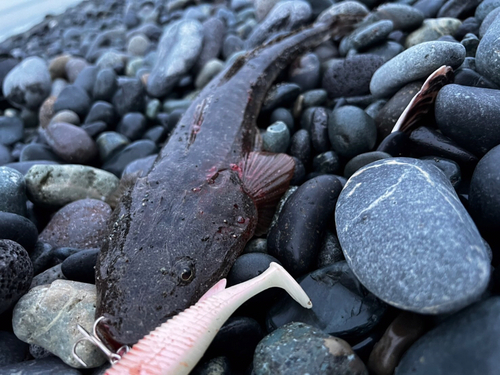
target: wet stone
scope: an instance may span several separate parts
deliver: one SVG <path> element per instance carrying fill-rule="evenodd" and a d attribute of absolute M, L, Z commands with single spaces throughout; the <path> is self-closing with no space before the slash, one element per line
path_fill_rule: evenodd
<path fill-rule="evenodd" d="M 386 97 L 391 96 L 407 83 L 421 79 L 425 79 L 438 68 L 445 64 L 454 67 L 459 67 L 465 58 L 465 47 L 458 43 L 435 41 L 422 43 L 412 47 L 406 50 L 384 64 L 374 73 L 370 83 L 370 91 L 376 97 Z"/>
<path fill-rule="evenodd" d="M 310 180 L 300 186 L 284 204 L 276 223 L 270 230 L 268 236 L 268 254 L 278 259 L 286 270 L 296 277 L 309 271 L 315 264 L 319 249 L 328 223 L 333 213 L 334 204 L 342 188 L 340 183 L 335 177 L 325 175 Z"/>
<path fill-rule="evenodd" d="M 20 172 L 8 167 L 0 167 L 0 195 L 2 198 L 0 201 L 0 211 L 14 213 L 22 216 L 26 216 L 26 203 L 27 199 L 26 194 L 26 186 L 24 177 Z"/>
<path fill-rule="evenodd" d="M 93 123 L 98 121 L 102 121 L 111 126 L 115 125 L 116 118 L 116 114 L 114 109 L 112 105 L 104 101 L 98 100 L 92 106 L 88 114 L 85 119 L 85 124 Z"/>
<path fill-rule="evenodd" d="M 70 256 L 63 261 L 61 265 L 61 269 L 63 273 L 68 280 L 76 281 L 84 283 L 95 284 L 95 271 L 94 269 L 100 249 L 86 249 L 78 252 Z"/>
<path fill-rule="evenodd" d="M 285 296 L 270 309 L 265 323 L 269 332 L 283 325 L 293 321 L 309 324 L 331 335 L 339 337 L 346 337 L 354 339 L 363 337 L 377 325 L 387 309 L 387 305 L 370 293 L 362 286 L 345 261 L 341 261 L 312 272 L 301 278 L 300 284 L 313 303 L 312 309 L 304 309 L 289 296 Z M 336 308 L 332 309 L 333 304 Z"/>
<path fill-rule="evenodd" d="M 80 371 L 69 366 L 60 360 L 59 358 L 52 357 L 50 358 L 38 359 L 21 362 L 0 367 L 0 372 L 6 375 L 78 375 L 83 375 Z"/>
<path fill-rule="evenodd" d="M 339 172 L 341 163 L 339 156 L 333 151 L 329 151 L 316 155 L 313 159 L 312 167 L 313 165 L 313 171 L 322 174 L 335 174 Z"/>
<path fill-rule="evenodd" d="M 326 231 L 324 239 L 319 252 L 318 257 L 317 268 L 319 269 L 330 265 L 340 261 L 344 260 L 344 256 L 340 244 L 336 235 L 330 231 Z"/>
<path fill-rule="evenodd" d="M 262 134 L 262 144 L 263 150 L 276 153 L 284 153 L 288 148 L 290 141 L 290 132 L 286 124 L 282 122 L 278 122 L 273 124 L 267 128 L 265 133 Z"/>
<path fill-rule="evenodd" d="M 378 7 L 376 11 L 366 19 L 368 20 L 391 20 L 393 23 L 394 30 L 409 31 L 414 30 L 420 26 L 424 20 L 424 15 L 418 9 L 406 4 L 399 4 L 387 3 Z"/>
<path fill-rule="evenodd" d="M 280 121 L 285 123 L 291 132 L 293 131 L 294 127 L 294 119 L 290 111 L 284 108 L 276 108 L 271 114 L 270 119 L 270 123 L 272 124 L 277 122 Z"/>
<path fill-rule="evenodd" d="M 92 94 L 94 100 L 110 101 L 118 87 L 117 82 L 117 76 L 113 69 L 107 68 L 99 71 L 96 78 L 93 89 Z"/>
<path fill-rule="evenodd" d="M 74 85 L 69 85 L 61 92 L 54 104 L 54 110 L 57 114 L 57 112 L 63 110 L 70 110 L 78 114 L 80 119 L 84 119 L 88 112 L 90 108 L 91 104 L 91 100 L 88 95 L 86 91 L 82 88 L 78 86 Z"/>
<path fill-rule="evenodd" d="M 442 133 L 455 141 L 461 146 L 479 156 L 483 155 L 492 148 L 500 143 L 500 129 L 495 125 L 500 119 L 500 91 L 490 89 L 459 86 L 461 85 L 451 84 L 444 87 L 440 90 L 435 103 L 435 112 L 436 122 Z"/>
<path fill-rule="evenodd" d="M 14 117 L 0 116 L 0 144 L 7 146 L 10 146 L 23 139 L 24 124 L 18 117 Z"/>
<path fill-rule="evenodd" d="M 293 135 L 291 139 L 290 150 L 290 155 L 291 155 L 299 159 L 304 165 L 308 164 L 311 157 L 311 143 L 310 136 L 308 131 L 304 129 L 300 129 Z"/>
<path fill-rule="evenodd" d="M 40 233 L 39 240 L 47 243 L 55 247 L 73 247 L 83 249 L 88 249 L 100 247 L 105 239 L 107 234 L 107 222 L 111 214 L 111 209 L 107 203 L 93 199 L 81 199 L 65 206 L 54 214 L 52 218 L 43 231 Z"/>
<path fill-rule="evenodd" d="M 25 360 L 27 356 L 28 352 L 28 345 L 17 338 L 14 334 L 10 332 L 0 331 L 0 367 L 21 362 Z"/>
<path fill-rule="evenodd" d="M 284 106 L 290 106 L 300 93 L 302 88 L 296 84 L 290 83 L 282 83 L 274 85 L 270 88 L 262 105 L 262 112 L 271 111 L 279 107 Z"/>
<path fill-rule="evenodd" d="M 22 246 L 15 242 L 7 239 L 1 239 L 0 245 L 0 314 L 12 307 L 17 301 L 21 297 L 29 290 L 31 282 L 33 278 L 33 265 L 26 250 Z"/>
<path fill-rule="evenodd" d="M 349 178 L 358 170 L 366 165 L 370 164 L 370 163 L 375 161 L 392 157 L 390 154 L 384 152 L 378 151 L 374 151 L 360 154 L 351 159 L 345 166 L 344 171 L 344 177 Z"/>
<path fill-rule="evenodd" d="M 329 111 L 322 107 L 318 107 L 313 111 L 311 124 L 310 128 L 311 140 L 314 150 L 318 153 L 322 153 L 327 151 L 331 149 L 330 139 L 328 133 L 328 127 Z"/>
<path fill-rule="evenodd" d="M 475 169 L 470 183 L 469 200 L 469 205 L 471 214 L 480 229 L 487 230 L 491 232 L 497 231 L 500 226 L 500 201 L 499 186 L 498 182 L 500 178 L 500 171 L 499 167 L 500 157 L 500 145 L 490 150 L 479 162 Z"/>
<path fill-rule="evenodd" d="M 461 21 L 455 18 L 440 18 L 436 19 L 429 19 L 425 20 L 422 26 L 418 29 L 413 32 L 407 37 L 405 45 L 406 48 L 409 48 L 418 44 L 431 41 L 436 40 L 443 36 L 448 35 L 453 35 L 458 30 L 462 23 Z"/>
<path fill-rule="evenodd" d="M 139 139 L 147 129 L 146 119 L 142 113 L 137 112 L 133 112 L 125 115 L 118 124 L 116 130 L 119 134 L 120 133 L 129 139 L 133 141 Z"/>
<path fill-rule="evenodd" d="M 267 239 L 263 238 L 259 238 L 253 237 L 246 245 L 243 254 L 252 253 L 260 253 L 267 254 Z"/>
<path fill-rule="evenodd" d="M 295 60 L 290 67 L 288 74 L 289 81 L 298 85 L 305 91 L 310 90 L 316 88 L 320 80 L 320 76 L 321 68 L 319 58 L 313 53 L 306 53 Z"/>
<path fill-rule="evenodd" d="M 129 112 L 142 112 L 145 105 L 145 89 L 142 83 L 139 79 L 131 78 L 121 78 L 118 82 L 118 87 L 112 99 L 112 103 L 118 116 L 123 116 Z"/>
<path fill-rule="evenodd" d="M 12 213 L 0 211 L 0 239 L 7 240 L 11 240 L 16 242 L 29 252 L 33 250 L 38 237 L 38 231 L 33 222 L 23 216 Z"/>
<path fill-rule="evenodd" d="M 443 158 L 435 157 L 427 156 L 429 157 L 424 157 L 420 158 L 420 159 L 428 162 L 439 168 L 446 176 L 449 180 L 452 186 L 456 189 L 461 181 L 461 172 L 460 167 L 455 161 Z"/>
<path fill-rule="evenodd" d="M 82 337 L 76 325 L 80 325 L 90 332 L 94 321 L 96 298 L 96 291 L 93 285 L 65 280 L 56 280 L 50 285 L 44 285 L 34 288 L 19 301 L 14 310 L 13 317 L 13 325 L 14 333 L 23 341 L 41 346 L 57 356 L 72 367 L 80 368 L 83 366 L 73 357 L 72 350 L 73 346 L 78 339 Z M 90 368 L 102 365 L 106 360 L 102 352 L 88 341 L 84 341 L 76 347 L 76 352 Z"/>
<path fill-rule="evenodd" d="M 338 236 L 347 261 L 355 274 L 367 289 L 386 302 L 401 309 L 427 314 L 437 314 L 456 311 L 476 301 L 484 291 L 488 283 L 490 275 L 489 259 L 481 237 L 474 223 L 463 206 L 446 176 L 436 167 L 424 161 L 407 158 L 383 159 L 370 164 L 355 173 L 346 184 L 337 202 L 335 218 Z M 401 278 L 402 274 L 415 276 Z"/>
<path fill-rule="evenodd" d="M 110 172 L 117 176 L 121 176 L 122 173 L 129 163 L 133 162 L 135 160 L 154 154 L 158 152 L 158 148 L 155 143 L 149 140 L 140 140 L 132 143 L 116 153 L 114 153 L 103 163 L 102 168 L 106 171 Z"/>
<path fill-rule="evenodd" d="M 419 339 L 405 354 L 396 370 L 395 375 L 435 375 L 448 373 L 459 375 L 467 375 L 475 373 L 489 375 L 495 374 L 500 364 L 500 346 L 497 339 L 500 332 L 500 298 L 496 296 L 479 303 L 454 315 Z"/>
<path fill-rule="evenodd" d="M 358 28 L 350 35 L 342 40 L 340 47 L 340 54 L 345 55 L 352 49 L 359 51 L 369 48 L 384 41 L 393 30 L 393 22 L 390 20 L 382 20 L 377 22 L 367 24 Z"/>
<path fill-rule="evenodd" d="M 119 181 L 115 176 L 107 172 L 93 167 L 78 165 L 39 165 L 32 166 L 25 177 L 28 197 L 35 203 L 43 206 L 60 207 L 74 201 L 86 198 L 105 199 L 115 190 L 118 185 Z"/>

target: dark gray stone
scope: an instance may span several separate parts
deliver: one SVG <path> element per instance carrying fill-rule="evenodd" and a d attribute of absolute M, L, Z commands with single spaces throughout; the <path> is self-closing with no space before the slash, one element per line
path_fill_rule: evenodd
<path fill-rule="evenodd" d="M 0 116 L 0 144 L 10 146 L 22 140 L 24 135 L 24 126 L 23 121 L 17 117 Z"/>
<path fill-rule="evenodd" d="M 500 365 L 500 343 L 498 339 L 500 332 L 500 297 L 496 296 L 474 305 L 469 308 L 454 315 L 419 339 L 405 354 L 395 372 L 396 375 L 444 375 L 448 374 L 461 375 L 479 374 L 484 375 L 493 375 L 497 373 Z"/>
<path fill-rule="evenodd" d="M 62 90 L 62 91 L 54 104 L 54 111 L 57 112 L 64 110 L 70 110 L 76 113 L 82 121 L 84 119 L 88 112 L 92 103 L 86 91 L 82 88 L 78 86 L 73 85 L 69 85 Z"/>
<path fill-rule="evenodd" d="M 132 141 L 138 140 L 143 134 L 146 131 L 147 125 L 145 116 L 139 112 L 133 112 L 125 115 L 121 120 L 117 126 L 116 131 L 120 133 Z"/>
<path fill-rule="evenodd" d="M 331 146 L 328 133 L 328 127 L 329 111 L 322 107 L 318 107 L 313 111 L 310 128 L 311 139 L 314 150 L 318 153 L 322 153 L 326 152 L 331 149 Z"/>
<path fill-rule="evenodd" d="M 85 124 L 94 123 L 98 121 L 104 121 L 107 125 L 115 127 L 116 122 L 116 115 L 115 111 L 113 107 L 110 103 L 103 101 L 99 100 L 99 101 L 94 102 L 88 114 L 85 119 Z"/>
<path fill-rule="evenodd" d="M 14 67 L 5 77 L 3 81 L 3 94 L 10 102 L 17 106 L 26 107 L 32 110 L 37 110 L 43 102 L 49 95 L 51 90 L 51 77 L 46 62 L 42 59 L 38 57 L 29 57 Z"/>
<path fill-rule="evenodd" d="M 387 3 L 378 7 L 376 11 L 369 16 L 366 21 L 374 20 L 391 20 L 393 23 L 394 30 L 410 31 L 414 30 L 420 26 L 424 19 L 423 13 L 417 9 L 407 4 L 399 4 Z"/>
<path fill-rule="evenodd" d="M 35 225 L 28 219 L 22 216 L 12 213 L 4 212 L 0 211 L 0 239 L 11 240 L 20 244 L 26 251 L 30 252 L 34 249 L 38 236 L 38 231 Z"/>
<path fill-rule="evenodd" d="M 491 25 L 493 23 L 500 12 L 500 7 L 496 8 L 489 13 L 485 18 L 481 24 L 479 28 L 479 32 L 478 36 L 482 39 Z"/>
<path fill-rule="evenodd" d="M 387 97 L 393 95 L 398 90 L 406 84 L 413 81 L 426 78 L 437 69 L 443 65 L 449 65 L 453 67 L 457 67 L 461 65 L 465 58 L 466 53 L 465 48 L 461 44 L 448 42 L 433 41 L 420 44 L 412 47 L 406 50 L 384 64 L 374 73 L 370 83 L 370 90 L 373 95 L 377 97 Z"/>
<path fill-rule="evenodd" d="M 150 95 L 154 97 L 162 97 L 169 93 L 172 88 L 177 84 L 181 77 L 187 73 L 195 64 L 202 49 L 203 43 L 203 27 L 198 21 L 191 19 L 187 19 L 174 22 L 168 25 L 164 32 L 162 37 L 158 44 L 158 54 L 156 63 L 151 72 L 148 79 L 147 90 Z"/>
<path fill-rule="evenodd" d="M 341 55 L 345 55 L 352 49 L 359 51 L 366 49 L 382 42 L 386 39 L 393 30 L 393 22 L 390 20 L 381 20 L 376 22 L 367 24 L 359 27 L 350 35 L 343 39 L 339 47 L 339 51 Z"/>
<path fill-rule="evenodd" d="M 218 57 L 222 47 L 226 29 L 224 22 L 214 16 L 202 23 L 203 29 L 203 45 L 194 67 L 195 71 L 200 71 L 204 67 L 206 63 L 213 59 Z"/>
<path fill-rule="evenodd" d="M 360 154 L 351 159 L 345 166 L 344 171 L 344 177 L 349 178 L 358 170 L 368 164 L 375 161 L 392 157 L 391 155 L 385 152 L 377 151 L 371 151 L 373 152 L 368 152 Z"/>
<path fill-rule="evenodd" d="M 117 82 L 117 78 L 116 74 L 113 69 L 108 68 L 106 69 L 102 69 L 98 74 L 93 88 L 92 93 L 94 100 L 111 101 L 113 95 L 117 89 L 118 85 Z"/>
<path fill-rule="evenodd" d="M 82 375 L 81 372 L 63 363 L 59 358 L 51 357 L 52 358 L 37 359 L 13 364 L 0 367 L 0 372 L 5 375 Z"/>
<path fill-rule="evenodd" d="M 303 91 L 311 90 L 317 87 L 320 80 L 321 74 L 321 65 L 318 57 L 313 53 L 306 53 L 295 60 L 291 65 L 288 73 L 289 81 L 298 85 L 301 87 Z"/>
<path fill-rule="evenodd" d="M 444 4 L 447 0 L 417 0 L 413 5 L 413 7 L 419 10 L 423 13 L 425 18 L 436 18 L 437 14 L 440 9 Z"/>
<path fill-rule="evenodd" d="M 158 148 L 155 143 L 149 140 L 140 140 L 132 143 L 116 153 L 112 154 L 112 156 L 102 165 L 102 169 L 110 172 L 120 177 L 122 173 L 127 165 L 135 160 L 154 154 L 158 152 Z"/>
<path fill-rule="evenodd" d="M 100 249 L 88 249 L 80 251 L 70 256 L 63 261 L 61 265 L 61 270 L 67 279 L 84 283 L 95 284 L 95 271 L 94 269 Z"/>
<path fill-rule="evenodd" d="M 369 375 L 362 361 L 353 351 L 349 344 L 343 340 L 330 336 L 311 326 L 301 323 L 291 323 L 282 327 L 265 337 L 256 348 L 253 364 L 253 374 L 258 375 L 283 375 L 292 373 L 316 375 L 325 374 L 360 375 Z"/>
<path fill-rule="evenodd" d="M 33 265 L 26 250 L 19 244 L 11 240 L 3 239 L 0 242 L 0 314 L 4 312 L 14 305 L 29 289 L 33 278 Z"/>
<path fill-rule="evenodd" d="M 500 128 L 496 125 L 500 120 L 500 91 L 491 89 L 461 86 L 461 85 L 452 84 L 444 86 L 439 92 L 435 104 L 435 116 L 437 124 L 442 133 L 455 141 L 461 146 L 475 154 L 481 156 L 500 143 Z"/>
<path fill-rule="evenodd" d="M 265 133 L 262 134 L 262 144 L 263 150 L 275 153 L 283 153 L 287 150 L 290 143 L 290 132 L 286 124 L 282 122 L 276 122 L 268 127 Z"/>
<path fill-rule="evenodd" d="M 118 82 L 118 88 L 114 95 L 113 94 L 112 103 L 118 116 L 123 116 L 127 113 L 132 112 L 142 112 L 145 106 L 145 89 L 142 83 L 139 79 L 131 78 L 121 78 Z"/>
<path fill-rule="evenodd" d="M 460 167 L 457 162 L 449 159 L 433 156 L 428 156 L 420 158 L 420 159 L 432 164 L 441 170 L 446 176 L 454 188 L 457 189 L 461 181 L 461 171 Z"/>
<path fill-rule="evenodd" d="M 367 289 L 386 302 L 401 309 L 428 314 L 437 314 L 455 311 L 476 301 L 487 287 L 490 275 L 489 259 L 481 237 L 474 223 L 463 206 L 446 176 L 436 167 L 424 161 L 407 158 L 383 159 L 370 164 L 355 173 L 349 180 L 339 197 L 336 209 L 336 219 L 337 233 L 347 261 L 355 274 Z"/>
<path fill-rule="evenodd" d="M 339 172 L 341 163 L 339 156 L 333 151 L 329 151 L 316 155 L 313 159 L 313 171 L 320 174 L 336 174 Z"/>
<path fill-rule="evenodd" d="M 390 60 L 399 54 L 404 51 L 404 47 L 400 44 L 396 42 L 392 41 L 386 41 L 386 42 L 371 48 L 366 51 L 367 55 L 368 54 L 374 55 L 382 57 L 384 63 Z"/>
<path fill-rule="evenodd" d="M 351 158 L 359 154 L 370 151 L 374 147 L 377 136 L 377 130 L 374 120 L 360 108 L 352 106 L 344 106 L 334 110 L 330 116 L 328 128 L 329 135 L 333 150 L 341 156 L 347 158 Z"/>
<path fill-rule="evenodd" d="M 267 93 L 262 106 L 262 112 L 271 111 L 281 106 L 286 107 L 290 107 L 302 90 L 301 91 L 301 87 L 296 84 L 292 83 L 281 83 L 272 86 Z"/>
<path fill-rule="evenodd" d="M 340 261 L 344 260 L 344 256 L 339 242 L 337 237 L 333 232 L 327 231 L 324 238 L 320 251 L 318 255 L 317 267 L 318 269 L 329 266 Z"/>
<path fill-rule="evenodd" d="M 138 177 L 143 177 L 149 172 L 152 167 L 154 162 L 158 155 L 153 153 L 152 155 L 142 158 L 137 159 L 128 164 L 124 170 L 122 174 L 122 178 L 133 175 L 133 174 L 138 173 Z"/>
<path fill-rule="evenodd" d="M 500 32 L 500 17 L 497 16 L 488 28 L 481 40 L 477 48 L 476 55 L 476 66 L 478 72 L 498 85 L 500 85 L 500 59 L 498 59 L 498 54 L 494 51 L 500 50 L 500 40 L 498 36 Z"/>
<path fill-rule="evenodd" d="M 293 135 L 291 139 L 290 150 L 290 155 L 291 155 L 297 158 L 305 165 L 309 163 L 311 156 L 311 141 L 310 136 L 308 131 L 304 129 L 300 129 Z"/>
<path fill-rule="evenodd" d="M 0 331 L 0 367 L 21 362 L 25 360 L 28 354 L 28 345 L 17 338 L 13 333 L 2 331 Z"/>
<path fill-rule="evenodd" d="M 245 46 L 247 50 L 252 49 L 263 43 L 268 38 L 279 32 L 288 32 L 306 23 L 310 18 L 312 14 L 312 9 L 308 2 L 304 1 L 290 0 L 282 1 L 275 5 L 263 20 L 253 30 L 246 41 Z"/>
<path fill-rule="evenodd" d="M 500 184 L 498 183 L 500 180 L 500 144 L 489 151 L 479 162 L 475 169 L 470 183 L 469 200 L 469 205 L 472 216 L 478 226 L 482 229 L 494 232 L 500 227 Z"/>
<path fill-rule="evenodd" d="M 0 211 L 8 212 L 24 216 L 26 216 L 26 203 L 27 199 L 26 194 L 26 186 L 24 176 L 16 170 L 8 167 L 0 167 L 0 195 L 2 198 L 0 201 Z"/>
<path fill-rule="evenodd" d="M 463 16 L 471 13 L 483 0 L 448 0 L 441 8 L 437 16 L 442 17 L 464 18 Z"/>

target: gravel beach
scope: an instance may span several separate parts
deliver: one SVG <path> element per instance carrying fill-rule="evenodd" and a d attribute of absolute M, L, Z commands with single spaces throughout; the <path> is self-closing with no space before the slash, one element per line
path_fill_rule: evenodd
<path fill-rule="evenodd" d="M 25 2 L 0 5 L 0 349 L 0 374 L 47 374 L 103 375 L 111 366 L 103 352 L 83 337 L 78 325 L 90 332 L 97 318 L 106 318 L 97 327 L 99 337 L 111 351 L 134 343 L 163 322 L 192 305 L 223 277 L 229 288 L 262 274 L 272 262 L 280 263 L 310 297 L 313 307 L 306 310 L 280 289 L 268 289 L 243 304 L 222 327 L 190 374 L 251 375 L 307 374 L 372 375 L 495 375 L 500 367 L 500 58 L 500 0 L 357 0 L 90 0 Z M 152 375 L 153 363 L 142 363 L 134 371 Z M 74 347 L 86 367 L 73 356 Z"/>

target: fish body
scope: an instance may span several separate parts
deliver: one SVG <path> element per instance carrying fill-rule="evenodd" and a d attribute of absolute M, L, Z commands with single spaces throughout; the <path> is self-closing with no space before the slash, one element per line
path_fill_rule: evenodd
<path fill-rule="evenodd" d="M 179 375 L 188 374 L 201 358 L 223 324 L 241 304 L 257 294 L 271 287 L 280 287 L 284 289 L 299 303 L 305 308 L 312 308 L 312 302 L 297 282 L 278 263 L 271 263 L 269 268 L 262 274 L 252 279 L 224 290 L 225 278 L 218 283 L 197 303 L 166 322 L 142 339 L 111 368 L 107 371 L 105 375 L 124 375 L 133 374 L 156 375 Z"/>
<path fill-rule="evenodd" d="M 286 155 L 254 152 L 258 132 L 255 123 L 267 91 L 280 72 L 299 55 L 336 34 L 349 32 L 360 16 L 330 17 L 326 14 L 309 27 L 273 41 L 237 60 L 210 83 L 197 97 L 179 121 L 167 144 L 163 147 L 148 174 L 140 178 L 124 192 L 111 218 L 109 239 L 102 247 L 96 267 L 97 306 L 96 317 L 105 316 L 106 323 L 99 326 L 100 334 L 112 349 L 133 344 L 161 323 L 193 304 L 217 281 L 225 276 L 247 242 L 256 232 L 263 233 L 272 216 L 276 203 L 287 188 L 294 169 L 293 159 Z"/>

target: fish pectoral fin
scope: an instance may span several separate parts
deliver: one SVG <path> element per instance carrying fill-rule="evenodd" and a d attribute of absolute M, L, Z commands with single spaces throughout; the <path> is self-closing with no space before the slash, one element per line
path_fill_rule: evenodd
<path fill-rule="evenodd" d="M 200 302 L 218 293 L 226 288 L 227 280 L 224 278 L 223 278 L 212 287 L 200 298 L 198 302 Z"/>
<path fill-rule="evenodd" d="M 250 152 L 240 164 L 242 181 L 245 192 L 253 199 L 258 211 L 258 222 L 255 234 L 260 235 L 266 233 L 272 220 L 277 205 L 281 197 L 288 188 L 294 173 L 295 163 L 292 157 L 285 154 L 276 154 L 265 152 Z"/>

